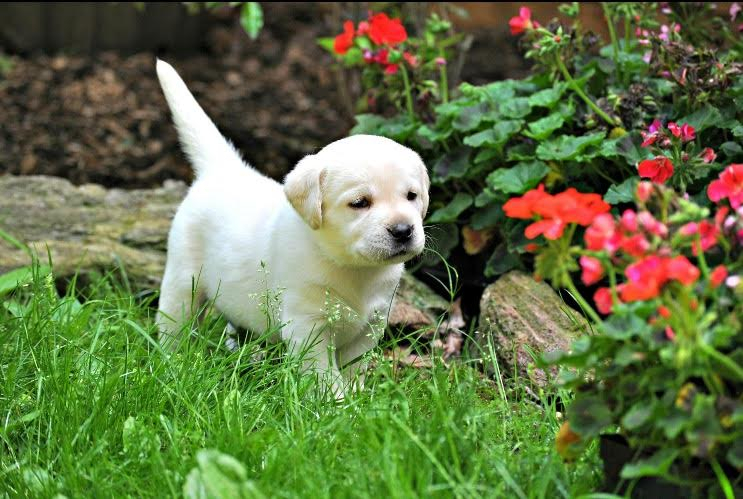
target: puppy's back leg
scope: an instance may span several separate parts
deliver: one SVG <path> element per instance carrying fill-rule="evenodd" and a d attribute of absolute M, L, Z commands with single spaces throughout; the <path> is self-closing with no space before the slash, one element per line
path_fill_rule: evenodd
<path fill-rule="evenodd" d="M 182 330 L 198 310 L 203 300 L 203 295 L 199 282 L 200 269 L 186 263 L 195 261 L 178 251 L 169 253 L 161 287 L 158 310 L 156 321 L 160 333 L 159 340 L 162 346 L 171 351 L 176 350 L 182 339 L 188 332 Z"/>

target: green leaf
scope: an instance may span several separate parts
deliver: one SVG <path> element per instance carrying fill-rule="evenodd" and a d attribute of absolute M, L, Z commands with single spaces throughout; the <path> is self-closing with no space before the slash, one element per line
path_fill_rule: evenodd
<path fill-rule="evenodd" d="M 635 141 L 632 136 L 628 134 L 618 140 L 617 145 L 617 151 L 620 156 L 624 157 L 628 164 L 634 168 L 642 160 L 651 158 L 652 156 L 648 148 L 642 148 L 639 141 Z"/>
<path fill-rule="evenodd" d="M 507 161 L 527 161 L 535 159 L 536 149 L 536 145 L 533 143 L 528 143 L 524 143 L 518 144 L 508 148 L 506 156 Z"/>
<path fill-rule="evenodd" d="M 491 203 L 482 208 L 478 209 L 473 215 L 470 220 L 470 226 L 475 230 L 481 230 L 492 227 L 495 227 L 505 219 L 505 215 L 502 209 L 502 204 L 498 203 Z"/>
<path fill-rule="evenodd" d="M 255 40 L 263 27 L 263 12 L 259 2 L 248 2 L 243 5 L 240 16 L 240 24 L 251 39 Z"/>
<path fill-rule="evenodd" d="M 353 135 L 358 134 L 379 135 L 379 131 L 387 121 L 387 119 L 380 115 L 368 113 L 370 114 L 361 114 L 355 115 L 356 125 L 351 129 L 350 134 Z"/>
<path fill-rule="evenodd" d="M 658 476 L 666 473 L 679 453 L 679 449 L 669 448 L 663 448 L 647 459 L 639 460 L 633 463 L 625 465 L 621 472 L 621 477 L 625 479 L 631 479 L 649 476 Z"/>
<path fill-rule="evenodd" d="M 612 416 L 611 412 L 605 403 L 597 397 L 593 397 L 581 394 L 577 394 L 573 403 L 568 407 L 568 416 L 571 427 L 575 432 L 586 438 L 597 436 L 605 428 L 612 423 Z"/>
<path fill-rule="evenodd" d="M 445 259 L 449 257 L 451 250 L 458 246 L 459 242 L 459 229 L 456 224 L 451 223 L 447 224 L 437 224 L 426 229 L 426 247 L 437 252 Z M 422 264 L 426 266 L 434 266 L 441 263 L 440 257 L 432 251 L 424 251 L 422 258 Z"/>
<path fill-rule="evenodd" d="M 452 123 L 453 128 L 457 130 L 466 132 L 474 129 L 478 127 L 483 119 L 490 111 L 490 105 L 484 102 L 475 105 L 462 108 L 461 110 Z"/>
<path fill-rule="evenodd" d="M 454 198 L 445 206 L 435 211 L 427 220 L 428 223 L 434 223 L 455 222 L 458 216 L 473 204 L 474 199 L 471 195 L 461 192 L 456 194 Z"/>
<path fill-rule="evenodd" d="M 34 265 L 29 265 L 12 270 L 4 274 L 0 275 L 0 296 L 29 283 L 33 280 L 34 272 Z M 45 265 L 39 266 L 38 275 L 46 275 L 51 271 L 50 267 Z"/>
<path fill-rule="evenodd" d="M 652 401 L 643 401 L 636 404 L 626 413 L 622 419 L 622 424 L 626 429 L 631 430 L 637 429 L 647 421 L 653 413 L 655 405 Z"/>
<path fill-rule="evenodd" d="M 531 111 L 531 107 L 529 103 L 529 99 L 525 97 L 518 97 L 516 98 L 512 98 L 504 102 L 499 105 L 499 111 L 504 117 L 518 119 L 527 116 Z"/>
<path fill-rule="evenodd" d="M 575 159 L 578 155 L 588 147 L 592 145 L 599 145 L 605 136 L 605 132 L 601 131 L 581 136 L 562 135 L 555 139 L 541 144 L 537 147 L 537 158 L 547 161 L 551 160 L 562 161 Z"/>
<path fill-rule="evenodd" d="M 544 107 L 551 109 L 558 103 L 564 91 L 565 87 L 564 85 L 558 85 L 554 87 L 542 90 L 528 97 L 528 104 L 532 107 Z"/>
<path fill-rule="evenodd" d="M 733 466 L 738 469 L 743 469 L 743 437 L 739 437 L 734 441 L 729 450 L 726 456 L 727 461 Z"/>
<path fill-rule="evenodd" d="M 465 137 L 464 144 L 474 147 L 481 147 L 485 145 L 498 148 L 503 146 L 514 134 L 518 132 L 523 124 L 523 120 L 506 120 L 498 122 L 492 129 L 487 129 L 470 136 Z"/>
<path fill-rule="evenodd" d="M 723 143 L 720 147 L 720 151 L 724 153 L 727 158 L 732 158 L 736 157 L 742 153 L 743 153 L 743 149 L 739 143 L 735 142 L 730 141 Z"/>
<path fill-rule="evenodd" d="M 332 54 L 335 55 L 334 44 L 334 37 L 322 37 L 316 39 L 316 41 L 320 47 Z"/>
<path fill-rule="evenodd" d="M 634 194 L 640 179 L 636 177 L 631 177 L 619 184 L 612 184 L 603 197 L 604 201 L 610 204 L 616 204 L 630 202 L 634 199 Z"/>
<path fill-rule="evenodd" d="M 155 452 L 159 452 L 161 445 L 160 439 L 156 432 L 131 416 L 124 421 L 122 433 L 123 449 L 125 454 L 130 458 L 140 462 L 144 462 Z"/>
<path fill-rule="evenodd" d="M 521 194 L 537 186 L 539 183 L 550 170 L 546 164 L 540 161 L 534 161 L 530 162 L 522 162 L 511 168 L 503 168 L 493 171 L 487 178 L 487 184 L 495 191 L 499 191 L 507 193 Z"/>
<path fill-rule="evenodd" d="M 475 157 L 474 163 L 477 164 L 489 161 L 495 158 L 500 155 L 500 151 L 498 149 L 490 148 L 486 148 L 480 150 Z"/>
<path fill-rule="evenodd" d="M 707 104 L 693 113 L 681 119 L 677 120 L 678 124 L 688 123 L 694 127 L 697 133 L 716 125 L 721 122 L 722 117 L 718 109 L 708 104 Z"/>
<path fill-rule="evenodd" d="M 198 465 L 191 470 L 183 486 L 183 495 L 188 499 L 221 499 L 259 497 L 264 497 L 252 481 L 248 480 L 248 476 L 244 466 L 237 460 L 231 456 L 212 449 L 202 449 L 197 452 L 197 461 Z"/>
<path fill-rule="evenodd" d="M 491 256 L 487 261 L 484 273 L 486 277 L 490 278 L 498 276 L 514 269 L 522 267 L 521 261 L 517 255 L 508 251 L 507 243 L 501 242 L 495 249 Z"/>
<path fill-rule="evenodd" d="M 433 167 L 434 179 L 435 182 L 441 183 L 452 178 L 460 178 L 465 175 L 470 165 L 470 157 L 471 149 L 464 147 L 460 147 L 443 156 L 437 161 Z"/>
<path fill-rule="evenodd" d="M 536 140 L 543 140 L 549 137 L 556 130 L 563 126 L 564 122 L 564 118 L 558 113 L 554 113 L 529 124 L 529 130 L 524 132 L 523 134 Z"/>

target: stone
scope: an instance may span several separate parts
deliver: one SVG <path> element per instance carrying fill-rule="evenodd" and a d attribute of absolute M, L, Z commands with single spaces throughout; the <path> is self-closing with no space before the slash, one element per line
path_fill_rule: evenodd
<path fill-rule="evenodd" d="M 493 361 L 497 361 L 501 375 L 509 375 L 516 372 L 520 379 L 530 381 L 537 389 L 547 384 L 549 376 L 541 369 L 536 367 L 530 350 L 537 356 L 551 351 L 568 349 L 573 340 L 588 331 L 588 323 L 581 313 L 567 306 L 548 284 L 534 280 L 532 276 L 519 271 L 511 271 L 486 288 L 481 298 L 479 324 L 474 336 L 474 341 L 470 342 L 470 352 L 473 358 L 480 359 L 486 371 L 492 375 L 496 373 Z M 556 369 L 550 369 L 552 375 L 556 375 Z M 496 355 L 494 360 L 491 353 Z"/>

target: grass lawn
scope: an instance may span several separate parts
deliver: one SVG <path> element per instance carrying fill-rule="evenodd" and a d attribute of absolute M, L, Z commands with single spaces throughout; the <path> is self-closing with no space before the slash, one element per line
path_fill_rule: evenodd
<path fill-rule="evenodd" d="M 147 302 L 107 277 L 60 298 L 50 279 L 36 277 L 32 283 L 0 299 L 0 493 L 0 497 L 164 497 L 173 496 L 206 497 L 576 497 L 596 489 L 602 479 L 596 451 L 574 464 L 564 465 L 552 446 L 559 423 L 553 406 L 531 402 L 516 386 L 504 390 L 464 362 L 430 369 L 399 368 L 381 357 L 363 392 L 338 403 L 323 393 L 313 376 L 300 376 L 298 364 L 273 351 L 258 361 L 252 354 L 260 348 L 256 342 L 232 354 L 218 344 L 224 324 L 220 319 L 206 320 L 199 327 L 201 338 L 170 358 L 161 353 L 154 338 L 153 313 Z"/>

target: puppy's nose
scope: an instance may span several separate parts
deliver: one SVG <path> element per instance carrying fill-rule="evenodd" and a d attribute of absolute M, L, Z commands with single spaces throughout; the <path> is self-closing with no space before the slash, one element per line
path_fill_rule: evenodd
<path fill-rule="evenodd" d="M 392 235 L 395 240 L 399 242 L 405 242 L 410 239 L 413 231 L 413 226 L 410 224 L 404 224 L 400 223 L 391 226 L 387 228 L 388 232 Z"/>

